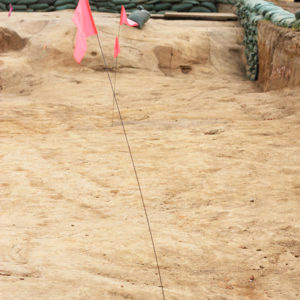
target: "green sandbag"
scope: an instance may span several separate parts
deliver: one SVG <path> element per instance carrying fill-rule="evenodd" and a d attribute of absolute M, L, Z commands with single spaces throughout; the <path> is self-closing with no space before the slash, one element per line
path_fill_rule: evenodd
<path fill-rule="evenodd" d="M 0 9 L 4 11 L 8 10 L 6 9 L 6 5 L 0 2 Z"/>
<path fill-rule="evenodd" d="M 259 21 L 263 19 L 263 16 L 259 15 L 255 16 L 254 17 L 250 19 L 250 23 L 253 25 L 256 25 L 258 22 Z"/>
<path fill-rule="evenodd" d="M 128 3 L 130 4 L 125 4 L 124 7 L 126 10 L 133 8 L 137 7 L 136 6 L 136 4 L 134 3 Z M 115 7 L 117 11 L 121 11 L 121 7 L 123 6 L 119 5 Z"/>
<path fill-rule="evenodd" d="M 27 10 L 26 8 L 26 12 L 34 12 L 34 10 L 29 8 Z"/>
<path fill-rule="evenodd" d="M 74 0 L 58 0 L 54 2 L 54 6 L 57 6 L 55 7 L 60 6 L 67 4 L 74 4 L 73 1 Z"/>
<path fill-rule="evenodd" d="M 169 3 L 158 3 L 160 4 L 156 4 L 154 7 L 155 10 L 160 11 L 166 10 L 170 9 L 172 5 Z"/>
<path fill-rule="evenodd" d="M 190 12 L 202 12 L 204 13 L 211 12 L 208 8 L 200 6 L 196 6 L 192 8 L 191 7 Z"/>
<path fill-rule="evenodd" d="M 57 9 L 53 6 L 51 6 L 45 9 L 40 9 L 37 11 L 44 12 L 49 12 L 54 11 Z"/>
<path fill-rule="evenodd" d="M 57 6 L 56 9 L 57 10 L 73 9 L 77 8 L 76 7 L 76 5 L 74 4 L 69 4 L 71 3 L 60 6 Z"/>
<path fill-rule="evenodd" d="M 35 4 L 29 5 L 29 8 L 36 10 L 38 10 L 45 9 L 49 7 L 49 5 L 45 3 L 39 3 Z"/>
<path fill-rule="evenodd" d="M 300 20 L 298 20 L 294 22 L 292 26 L 293 29 L 300 29 Z"/>
<path fill-rule="evenodd" d="M 283 19 L 282 22 L 281 20 L 279 24 L 284 27 L 289 28 L 291 28 L 294 22 L 295 22 L 295 18 L 293 17 L 294 18 Z"/>
<path fill-rule="evenodd" d="M 111 13 L 115 13 L 115 10 L 102 7 L 98 7 L 97 11 L 102 12 Z"/>
<path fill-rule="evenodd" d="M 258 2 L 260 3 L 256 3 L 253 8 L 253 10 L 257 12 L 258 13 L 260 8 L 262 7 L 264 3 L 262 2 Z"/>
<path fill-rule="evenodd" d="M 112 4 L 113 3 L 117 5 L 121 5 L 128 4 L 131 2 L 128 0 L 112 0 Z"/>
<path fill-rule="evenodd" d="M 166 3 L 165 2 L 173 4 L 174 3 L 178 3 L 182 1 L 180 0 L 161 0 L 162 3 Z"/>
<path fill-rule="evenodd" d="M 211 12 L 217 12 L 217 9 L 214 3 L 210 2 L 203 2 L 202 1 L 201 6 L 208 8 Z"/>
<path fill-rule="evenodd" d="M 17 3 L 18 0 L 1 0 L 2 3 L 7 4 L 11 4 L 9 3 L 13 4 Z"/>
<path fill-rule="evenodd" d="M 150 12 L 144 9 L 137 9 L 139 10 L 135 10 L 128 16 L 128 20 L 129 19 L 137 23 L 138 25 L 137 27 L 141 29 L 148 20 L 149 20 L 150 16 Z"/>
<path fill-rule="evenodd" d="M 189 3 L 195 5 L 199 5 L 199 2 L 195 0 L 183 0 L 182 3 Z"/>
<path fill-rule="evenodd" d="M 272 23 L 276 25 L 278 25 L 280 21 L 286 18 L 286 16 L 278 13 L 277 13 L 273 15 L 272 14 L 271 21 Z"/>
<path fill-rule="evenodd" d="M 257 11 L 260 15 L 265 15 L 267 12 L 271 11 L 274 6 L 275 5 L 270 5 L 272 4 L 267 2 L 263 4 Z"/>
<path fill-rule="evenodd" d="M 33 4 L 38 2 L 38 0 L 18 0 L 17 4 L 21 4 L 28 5 Z"/>
<path fill-rule="evenodd" d="M 295 12 L 295 18 L 298 20 L 300 20 L 300 10 L 299 10 Z"/>
<path fill-rule="evenodd" d="M 149 11 L 154 9 L 154 5 L 152 4 L 143 4 L 144 9 Z"/>
<path fill-rule="evenodd" d="M 251 81 L 256 81 L 257 77 L 258 76 L 254 73 L 250 75 L 249 78 Z"/>
<path fill-rule="evenodd" d="M 26 11 L 27 7 L 26 5 L 19 5 L 15 4 L 14 6 L 13 4 L 13 10 L 16 11 Z"/>
<path fill-rule="evenodd" d="M 93 11 L 97 11 L 97 7 L 93 5 L 90 5 L 90 9 Z"/>
<path fill-rule="evenodd" d="M 282 10 L 279 8 L 277 9 L 273 9 L 267 12 L 264 16 L 264 17 L 266 20 L 270 20 L 273 14 L 274 16 L 274 14 L 279 12 Z"/>
<path fill-rule="evenodd" d="M 56 9 L 54 6 L 50 6 L 46 9 L 41 11 L 49 12 L 57 10 Z"/>
<path fill-rule="evenodd" d="M 106 2 L 108 3 L 97 3 L 97 6 L 102 7 L 109 9 L 115 9 L 116 6 L 112 3 L 110 2 Z"/>
<path fill-rule="evenodd" d="M 193 4 L 186 3 L 184 4 L 176 4 L 172 6 L 172 10 L 175 11 L 180 12 L 189 11 L 193 6 Z"/>
<path fill-rule="evenodd" d="M 147 1 L 148 4 L 157 4 L 161 2 L 160 0 L 150 0 L 152 1 Z M 139 2 L 133 1 L 136 3 L 141 3 Z M 143 2 L 144 2 L 144 1 L 143 0 Z"/>

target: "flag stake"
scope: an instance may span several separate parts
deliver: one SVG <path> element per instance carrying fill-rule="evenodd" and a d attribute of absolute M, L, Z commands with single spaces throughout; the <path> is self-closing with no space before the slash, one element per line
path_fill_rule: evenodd
<path fill-rule="evenodd" d="M 146 218 L 151 239 L 159 277 L 162 291 L 162 295 L 164 300 L 165 298 L 158 260 L 153 237 L 147 212 L 136 168 L 128 138 L 123 120 L 116 97 L 115 92 L 110 75 L 108 70 L 107 65 L 104 54 L 95 24 L 93 19 L 88 0 L 79 0 L 72 19 L 76 26 L 77 26 L 76 43 L 74 51 L 74 58 L 79 64 L 83 58 L 87 48 L 86 38 L 92 35 L 96 34 L 97 36 L 98 42 L 103 59 L 105 70 L 108 76 L 113 95 L 113 100 L 116 105 L 126 141 L 132 164 L 140 194 Z M 124 6 L 122 6 L 120 25 L 125 21 L 128 26 L 135 26 L 138 24 L 130 20 L 128 21 Z M 115 84 L 116 87 L 116 81 Z"/>
<path fill-rule="evenodd" d="M 117 39 L 119 44 L 120 28 L 122 24 L 124 24 L 128 25 L 130 27 L 138 26 L 138 23 L 135 22 L 127 18 L 127 14 L 124 5 L 121 6 L 120 20 L 119 25 Z M 115 76 L 114 87 L 114 91 L 116 91 L 116 81 L 117 71 L 118 65 L 117 67 L 118 61 L 118 59 L 119 51 L 116 56 L 115 65 Z M 112 125 L 113 127 L 114 113 L 114 100 L 113 98 L 113 102 L 112 119 Z"/>
<path fill-rule="evenodd" d="M 98 34 L 97 35 L 98 43 L 99 45 L 103 60 L 106 72 L 109 80 L 113 95 L 114 102 L 115 102 L 121 123 L 123 130 L 124 135 L 127 145 L 131 160 L 136 179 L 139 190 L 139 191 L 143 206 L 145 215 L 147 222 L 149 232 L 151 239 L 153 250 L 156 262 L 159 277 L 161 290 L 162 290 L 162 296 L 164 300 L 165 300 L 164 288 L 162 283 L 162 279 L 159 266 L 157 254 L 153 237 L 150 224 L 149 218 L 147 212 L 145 203 L 140 183 L 135 164 L 132 153 L 127 134 L 121 113 L 118 102 L 116 98 L 115 91 L 112 82 L 111 77 L 107 68 L 106 60 L 104 54 L 100 40 Z"/>
<path fill-rule="evenodd" d="M 117 76 L 118 60 L 118 54 L 115 59 L 115 70 L 114 85 L 114 90 L 116 94 L 116 84 Z M 114 106 L 115 102 L 113 98 L 112 118 L 112 125 L 113 127 L 114 117 Z M 120 31 L 121 26 L 119 22 L 118 34 L 117 36 L 118 38 L 119 41 Z"/>

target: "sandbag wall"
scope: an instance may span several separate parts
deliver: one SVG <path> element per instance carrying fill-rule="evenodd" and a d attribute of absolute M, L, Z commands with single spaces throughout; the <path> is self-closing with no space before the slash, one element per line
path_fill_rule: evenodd
<path fill-rule="evenodd" d="M 259 20 L 268 20 L 274 24 L 278 26 L 292 28 L 296 29 L 300 29 L 300 15 L 298 20 L 295 15 L 279 7 L 272 3 L 261 0 L 218 0 L 219 4 L 220 3 L 234 4 L 237 8 L 237 14 L 239 18 L 240 22 L 243 27 L 245 31 L 244 41 L 245 49 L 245 53 L 247 60 L 247 75 L 249 79 L 253 81 L 257 80 L 258 76 L 258 70 L 259 66 L 258 57 L 257 26 Z"/>
<path fill-rule="evenodd" d="M 121 9 L 121 5 L 123 5 L 128 13 L 135 9 L 139 5 L 141 5 L 152 14 L 156 13 L 161 14 L 166 11 L 189 12 L 217 12 L 216 0 L 144 0 L 90 0 L 89 2 L 92 10 L 102 12 L 119 13 Z M 9 3 L 12 3 L 14 11 L 25 11 L 29 12 L 38 11 L 43 11 L 45 12 L 68 9 L 74 9 L 79 1 L 77 0 L 0 0 L 0 10 L 5 11 L 9 10 Z"/>

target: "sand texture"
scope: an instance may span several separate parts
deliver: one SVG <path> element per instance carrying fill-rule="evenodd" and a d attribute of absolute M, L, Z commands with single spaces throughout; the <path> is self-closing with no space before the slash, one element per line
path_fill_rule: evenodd
<path fill-rule="evenodd" d="M 243 32 L 238 22 L 180 21 L 150 20 L 142 30 L 123 26 L 121 30 L 116 91 L 140 180 L 157 250 L 166 299 L 233 300 L 297 300 L 300 296 L 300 235 L 299 231 L 300 171 L 300 87 L 264 92 L 257 84 L 247 80 L 241 56 Z M 9 19 L 6 12 L 0 13 L 0 220 L 0 299 L 114 299 L 163 299 L 150 238 L 144 213 L 126 144 L 116 109 L 112 126 L 112 94 L 95 36 L 88 39 L 88 51 L 80 66 L 72 58 L 76 29 L 71 20 L 73 11 L 51 13 L 13 13 Z M 113 47 L 119 20 L 116 15 L 93 13 L 113 83 L 114 71 Z"/>

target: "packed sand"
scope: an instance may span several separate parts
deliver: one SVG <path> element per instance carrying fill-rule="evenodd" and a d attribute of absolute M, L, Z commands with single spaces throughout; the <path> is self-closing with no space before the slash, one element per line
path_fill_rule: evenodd
<path fill-rule="evenodd" d="M 219 300 L 270 299 L 277 300 L 300 299 L 300 238 L 299 229 L 300 171 L 300 88 L 263 93 L 259 86 L 245 78 L 241 56 L 243 32 L 238 23 L 150 20 L 142 30 L 126 27 L 121 27 L 119 65 L 116 88 L 118 99 L 139 175 L 159 260 L 166 299 L 202 299 Z M 150 238 L 143 209 L 121 125 L 116 110 L 112 127 L 112 94 L 95 36 L 89 38 L 88 52 L 79 66 L 72 57 L 76 29 L 71 20 L 73 11 L 50 13 L 13 13 L 9 19 L 6 12 L 0 13 L 0 87 L 0 201 L 1 205 L 0 226 L 0 299 L 163 299 Z M 113 46 L 118 27 L 118 17 L 114 15 L 93 13 L 113 81 Z"/>

